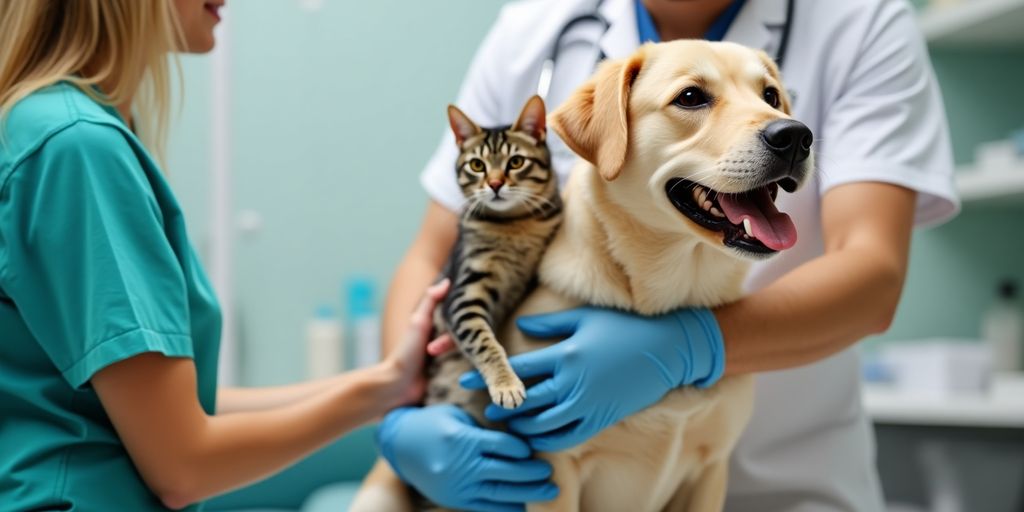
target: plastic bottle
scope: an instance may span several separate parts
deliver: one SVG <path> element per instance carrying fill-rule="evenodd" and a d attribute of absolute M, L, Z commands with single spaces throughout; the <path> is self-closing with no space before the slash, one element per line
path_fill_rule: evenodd
<path fill-rule="evenodd" d="M 1024 320 L 1018 298 L 1018 288 L 1016 282 L 1008 279 L 1001 281 L 998 287 L 996 299 L 984 316 L 981 327 L 981 337 L 992 346 L 994 369 L 1002 372 L 1022 371 L 1022 346 L 1024 346 Z"/>
<path fill-rule="evenodd" d="M 312 379 L 317 379 L 329 377 L 340 373 L 344 367 L 344 343 L 342 323 L 331 306 L 322 305 L 317 308 L 314 316 L 307 325 L 307 378 Z"/>
<path fill-rule="evenodd" d="M 380 318 L 376 306 L 374 281 L 368 278 L 359 277 L 350 279 L 347 284 L 347 290 L 348 320 L 351 331 L 352 347 L 354 351 L 354 362 L 356 368 L 366 367 L 379 362 L 381 356 L 380 345 Z"/>

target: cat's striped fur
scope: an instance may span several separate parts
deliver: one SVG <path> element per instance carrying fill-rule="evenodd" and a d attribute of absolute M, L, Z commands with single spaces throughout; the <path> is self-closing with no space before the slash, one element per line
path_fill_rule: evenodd
<path fill-rule="evenodd" d="M 457 181 L 467 199 L 460 221 L 458 239 L 443 272 L 452 282 L 451 290 L 435 312 L 435 322 L 439 332 L 449 331 L 461 352 L 484 377 L 492 402 L 506 408 L 518 407 L 525 398 L 525 387 L 508 364 L 506 352 L 493 332 L 519 304 L 532 284 L 538 263 L 561 221 L 562 204 L 545 139 L 545 111 L 543 101 L 537 96 L 527 102 L 517 122 L 509 128 L 480 129 L 456 107 L 449 107 L 449 117 L 461 153 L 456 163 Z M 428 402 L 443 400 L 448 391 L 432 385 L 428 390 Z"/>

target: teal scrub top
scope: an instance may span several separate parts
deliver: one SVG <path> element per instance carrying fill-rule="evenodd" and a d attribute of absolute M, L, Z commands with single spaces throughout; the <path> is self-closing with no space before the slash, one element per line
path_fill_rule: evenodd
<path fill-rule="evenodd" d="M 197 370 L 199 399 L 207 414 L 214 414 L 221 315 L 213 291 L 187 238 L 182 211 L 156 163 L 115 110 L 96 102 L 75 86 L 63 82 L 38 91 L 17 103 L 0 125 L 0 285 L 0 510 L 144 511 L 166 509 L 143 483 L 90 383 L 91 376 L 108 365 L 148 351 L 193 359 Z"/>

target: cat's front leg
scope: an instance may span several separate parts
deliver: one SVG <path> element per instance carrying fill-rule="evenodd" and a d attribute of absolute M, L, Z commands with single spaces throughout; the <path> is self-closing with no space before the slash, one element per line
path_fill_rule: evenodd
<path fill-rule="evenodd" d="M 506 409 L 513 409 L 522 404 L 526 397 L 525 386 L 512 369 L 505 351 L 497 340 L 487 319 L 482 316 L 473 316 L 463 319 L 451 332 L 463 354 L 472 362 L 474 367 L 480 372 L 487 386 L 492 402 Z"/>

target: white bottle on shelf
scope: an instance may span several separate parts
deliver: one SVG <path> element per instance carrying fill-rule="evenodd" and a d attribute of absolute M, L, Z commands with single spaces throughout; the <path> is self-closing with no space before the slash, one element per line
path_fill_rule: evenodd
<path fill-rule="evenodd" d="M 326 305 L 320 305 L 307 327 L 307 378 L 311 380 L 329 377 L 336 375 L 344 369 L 344 340 L 342 323 L 331 307 Z"/>
<path fill-rule="evenodd" d="M 354 368 L 360 368 L 371 366 L 381 359 L 380 340 L 381 333 L 380 318 L 376 305 L 375 281 L 367 277 L 355 277 L 348 280 L 346 292 L 347 298 L 347 321 L 351 329 Z"/>
<path fill-rule="evenodd" d="M 1022 351 L 1024 351 L 1024 319 L 1020 305 L 1017 298 L 1018 292 L 1017 284 L 1013 281 L 1008 279 L 1001 282 L 998 287 L 996 299 L 984 316 L 981 327 L 981 338 L 992 346 L 993 366 L 994 370 L 1002 372 L 1018 372 L 1022 370 Z"/>

